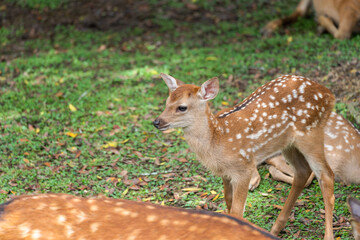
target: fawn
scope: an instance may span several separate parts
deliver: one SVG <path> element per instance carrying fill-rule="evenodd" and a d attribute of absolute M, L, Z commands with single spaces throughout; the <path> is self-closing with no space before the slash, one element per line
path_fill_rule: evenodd
<path fill-rule="evenodd" d="M 326 228 L 325 239 L 333 239 L 332 221 L 334 202 L 334 176 L 325 159 L 323 138 L 325 125 L 333 108 L 335 99 L 332 93 L 325 87 L 304 77 L 286 75 L 273 80 L 260 87 L 238 105 L 221 111 L 215 115 L 212 114 L 207 101 L 215 98 L 219 90 L 219 83 L 217 78 L 209 79 L 199 87 L 191 84 L 185 84 L 171 76 L 164 74 L 160 74 L 169 89 L 169 96 L 166 101 L 166 108 L 153 123 L 155 127 L 162 131 L 172 128 L 183 128 L 184 136 L 190 147 L 196 154 L 201 163 L 217 175 L 222 177 L 224 186 L 224 195 L 229 213 L 243 217 L 248 188 L 252 173 L 256 170 L 256 166 L 275 153 L 281 151 L 285 157 L 294 167 L 295 175 L 291 190 L 285 204 L 270 232 L 277 235 L 284 226 L 296 201 L 312 171 L 314 172 L 319 181 L 325 205 L 325 222 Z"/>
<path fill-rule="evenodd" d="M 332 112 L 324 129 L 325 132 L 324 137 L 324 150 L 326 159 L 335 176 L 335 180 L 343 182 L 347 184 L 353 183 L 356 184 L 360 184 L 360 132 L 349 122 L 340 115 Z M 292 168 L 287 164 L 285 159 L 281 156 L 277 156 L 266 160 L 266 163 L 272 165 L 268 168 L 270 173 L 274 179 L 286 182 L 291 184 L 293 180 L 294 172 Z M 260 181 L 260 176 L 257 171 L 253 176 L 249 187 L 251 191 L 258 186 Z M 312 182 L 314 175 L 312 173 L 306 185 L 308 185 Z"/>
<path fill-rule="evenodd" d="M 280 239 L 243 219 L 227 215 L 207 211 L 189 210 L 118 199 L 105 198 L 101 199 L 88 199 L 65 194 L 41 194 L 37 195 L 20 196 L 0 205 L 0 239 L 5 240 L 35 239 L 40 240 L 64 240 L 68 239 L 89 240 L 144 239 L 148 240 L 157 239 L 188 239 L 192 240 L 205 239 L 236 239 L 251 240 Z"/>
<path fill-rule="evenodd" d="M 348 199 L 348 206 L 352 216 L 351 224 L 352 224 L 354 236 L 355 240 L 360 240 L 360 201 L 354 198 L 350 197 Z"/>
<path fill-rule="evenodd" d="M 360 0 L 313 0 L 313 5 L 316 13 L 317 21 L 319 25 L 319 34 L 325 30 L 326 30 L 336 38 L 339 39 L 347 39 L 351 37 L 352 32 L 360 32 Z M 266 26 L 261 30 L 264 35 L 270 35 L 274 30 L 283 25 L 296 21 L 300 16 L 304 16 L 308 11 L 311 4 L 311 0 L 301 0 L 296 9 L 291 15 L 283 18 L 278 19 L 268 22 Z M 335 24 L 338 26 L 337 28 Z"/>

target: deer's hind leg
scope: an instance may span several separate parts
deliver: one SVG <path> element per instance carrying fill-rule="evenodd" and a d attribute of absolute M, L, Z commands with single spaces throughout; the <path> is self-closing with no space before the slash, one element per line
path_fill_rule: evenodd
<path fill-rule="evenodd" d="M 291 212 L 295 204 L 297 199 L 304 188 L 306 183 L 308 179 L 311 174 L 311 169 L 304 156 L 300 151 L 293 146 L 291 146 L 283 150 L 283 155 L 286 159 L 294 168 L 294 178 L 290 192 L 284 206 L 270 232 L 277 235 L 285 226 Z"/>
<path fill-rule="evenodd" d="M 318 129 L 313 129 L 305 135 L 306 137 L 301 138 L 297 140 L 297 147 L 301 152 L 304 156 L 312 171 L 313 171 L 319 182 L 323 197 L 324 201 L 325 209 L 325 239 L 333 239 L 333 213 L 335 197 L 334 196 L 334 175 L 325 158 L 324 150 L 323 137 L 323 128 L 316 128 Z"/>
<path fill-rule="evenodd" d="M 272 165 L 269 167 L 269 171 L 271 175 L 274 180 L 281 181 L 285 182 L 289 184 L 292 184 L 294 176 L 294 172 L 293 168 L 289 165 L 288 165 L 286 161 L 282 155 L 279 155 L 274 157 L 267 160 L 266 161 L 267 164 Z M 307 182 L 305 186 L 306 187 L 310 185 L 314 177 L 314 174 L 312 173 Z"/>

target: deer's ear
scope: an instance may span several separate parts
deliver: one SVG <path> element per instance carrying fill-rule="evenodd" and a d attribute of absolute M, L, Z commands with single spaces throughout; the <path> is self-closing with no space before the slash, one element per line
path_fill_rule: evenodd
<path fill-rule="evenodd" d="M 160 74 L 160 75 L 165 82 L 168 87 L 170 92 L 172 92 L 176 90 L 179 86 L 185 84 L 182 81 L 178 80 L 171 76 L 163 73 Z"/>
<path fill-rule="evenodd" d="M 218 93 L 219 89 L 219 81 L 217 77 L 215 77 L 208 80 L 202 84 L 200 90 L 199 88 L 198 94 L 202 100 L 208 101 L 216 97 Z"/>

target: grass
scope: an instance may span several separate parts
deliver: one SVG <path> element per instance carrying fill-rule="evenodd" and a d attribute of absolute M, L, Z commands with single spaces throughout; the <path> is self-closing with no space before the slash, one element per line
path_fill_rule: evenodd
<path fill-rule="evenodd" d="M 150 124 L 163 110 L 168 89 L 159 76 L 159 72 L 166 72 L 186 82 L 198 84 L 216 75 L 221 78 L 221 92 L 213 102 L 214 111 L 238 102 L 263 83 L 272 79 L 271 72 L 307 75 L 315 73 L 324 74 L 339 63 L 357 58 L 360 46 L 360 34 L 347 41 L 339 41 L 326 34 L 319 37 L 315 35 L 316 26 L 312 19 L 303 19 L 289 27 L 289 34 L 279 34 L 267 39 L 262 39 L 258 31 L 268 20 L 277 16 L 265 8 L 239 16 L 238 22 L 221 22 L 217 25 L 200 23 L 165 23 L 163 19 L 157 19 L 160 25 L 160 31 L 147 32 L 143 29 L 129 29 L 119 32 L 106 32 L 78 30 L 72 27 L 58 27 L 55 31 L 54 39 L 29 39 L 22 42 L 24 50 L 15 58 L 0 64 L 0 200 L 5 202 L 10 196 L 38 192 L 61 192 L 84 196 L 105 195 L 110 197 L 131 199 L 189 208 L 199 207 L 215 211 L 223 211 L 224 207 L 222 180 L 204 169 L 189 150 L 180 130 L 163 135 Z M 323 204 L 318 184 L 315 180 L 310 187 L 304 190 L 289 222 L 281 237 L 292 239 L 295 234 L 299 234 L 299 238 L 318 239 L 324 234 Z M 269 230 L 274 222 L 281 206 L 289 191 L 290 186 L 271 180 L 265 167 L 261 165 L 262 184 L 253 192 L 249 192 L 245 217 L 257 225 Z M 335 236 L 341 239 L 350 239 L 351 227 L 339 224 L 341 218 L 350 219 L 345 201 L 348 195 L 360 198 L 360 186 L 353 185 L 347 186 L 337 183 L 335 187 L 336 200 L 335 209 Z M 0 32 L 3 48 L 19 40 L 19 30 L 2 28 Z M 281 2 L 274 3 L 279 14 L 285 14 L 295 7 L 296 1 L 283 7 Z M 231 75 L 245 86 L 242 92 L 233 84 L 225 83 Z M 343 105 L 337 104 L 338 112 L 347 113 Z M 183 32 L 171 30 L 174 26 L 184 28 Z M 210 4 L 205 6 L 210 11 L 214 7 Z M 151 37 L 141 38 L 146 33 Z M 206 0 L 198 4 L 206 4 Z"/>

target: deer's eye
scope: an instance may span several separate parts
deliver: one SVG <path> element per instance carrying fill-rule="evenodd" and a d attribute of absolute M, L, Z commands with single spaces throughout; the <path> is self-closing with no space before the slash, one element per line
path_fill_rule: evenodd
<path fill-rule="evenodd" d="M 179 106 L 177 109 L 177 111 L 184 112 L 187 110 L 187 106 Z"/>

